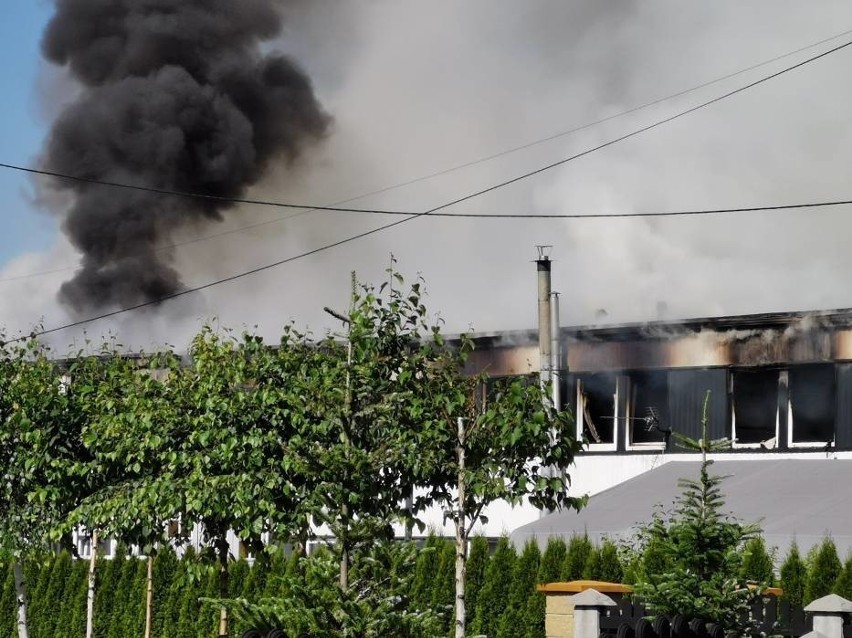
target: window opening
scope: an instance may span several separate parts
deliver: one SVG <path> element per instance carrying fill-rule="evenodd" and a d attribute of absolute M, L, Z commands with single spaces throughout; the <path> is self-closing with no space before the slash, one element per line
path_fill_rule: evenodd
<path fill-rule="evenodd" d="M 669 398 L 668 375 L 667 371 L 646 371 L 631 374 L 630 379 L 632 388 L 629 418 L 630 443 L 635 445 L 652 444 L 665 444 L 668 427 L 668 402 Z"/>
<path fill-rule="evenodd" d="M 734 372 L 732 377 L 734 442 L 738 444 L 752 444 L 756 445 L 769 440 L 777 435 L 778 396 L 779 374 L 778 370 L 750 370 Z"/>
<path fill-rule="evenodd" d="M 836 382 L 834 366 L 829 364 L 792 367 L 789 371 L 789 389 L 790 395 L 791 433 L 790 441 L 794 443 L 815 442 L 831 442 L 834 438 L 834 427 L 836 415 Z"/>
<path fill-rule="evenodd" d="M 582 433 L 591 444 L 614 444 L 616 427 L 615 411 L 616 391 L 616 376 L 609 374 L 588 374 L 580 377 L 578 385 L 578 412 L 582 428 Z"/>

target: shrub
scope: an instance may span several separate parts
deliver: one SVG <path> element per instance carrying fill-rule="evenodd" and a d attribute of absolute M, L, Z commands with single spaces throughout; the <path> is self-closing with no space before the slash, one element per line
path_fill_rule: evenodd
<path fill-rule="evenodd" d="M 852 596 L 852 556 L 850 556 L 844 564 L 843 568 L 834 585 L 832 592 L 848 599 Z"/>
<path fill-rule="evenodd" d="M 527 611 L 529 602 L 536 594 L 536 584 L 541 555 L 538 545 L 535 540 L 528 541 L 516 563 L 511 575 L 511 584 L 506 608 L 500 620 L 497 634 L 498 638 L 514 638 L 527 635 L 529 629 Z"/>
<path fill-rule="evenodd" d="M 787 600 L 794 606 L 799 606 L 803 604 L 805 586 L 807 578 L 807 571 L 806 566 L 801 557 L 796 543 L 794 542 L 791 546 L 787 556 L 780 570 L 780 584 L 783 590 L 783 598 Z"/>
<path fill-rule="evenodd" d="M 763 537 L 758 536 L 749 540 L 744 547 L 743 556 L 743 561 L 740 572 L 740 577 L 746 581 L 771 584 L 774 582 L 774 571 L 773 573 L 774 562 L 773 558 L 767 550 Z"/>
<path fill-rule="evenodd" d="M 814 553 L 808 569 L 803 602 L 807 604 L 830 593 L 842 569 L 842 565 L 838 556 L 835 544 L 831 538 L 825 538 Z"/>
<path fill-rule="evenodd" d="M 515 562 L 517 558 L 515 550 L 506 537 L 501 537 L 487 567 L 484 584 L 478 598 L 475 625 L 471 627 L 470 631 L 473 635 L 484 634 L 490 637 L 497 635 L 500 618 L 505 610 L 508 600 L 511 580 L 509 576 L 513 571 Z"/>
<path fill-rule="evenodd" d="M 467 566 L 466 600 L 467 626 L 472 627 L 476 620 L 476 613 L 478 597 L 483 585 L 489 557 L 489 549 L 488 542 L 483 536 L 476 536 L 471 541 Z"/>
<path fill-rule="evenodd" d="M 572 537 L 568 544 L 566 556 L 561 571 L 561 580 L 570 581 L 583 578 L 584 571 L 590 555 L 595 550 L 587 535 Z"/>

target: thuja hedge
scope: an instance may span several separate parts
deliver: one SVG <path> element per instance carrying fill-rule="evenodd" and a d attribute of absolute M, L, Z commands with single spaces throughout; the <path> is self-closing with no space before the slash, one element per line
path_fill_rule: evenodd
<path fill-rule="evenodd" d="M 611 581 L 624 572 L 616 545 L 606 542 L 601 547 L 582 535 L 567 542 L 551 538 L 543 548 L 529 543 L 520 552 L 504 538 L 491 548 L 483 537 L 471 541 L 468 588 L 470 626 L 488 635 L 539 638 L 544 636 L 544 597 L 534 587 L 538 583 L 581 578 Z M 209 638 L 216 635 L 217 610 L 200 600 L 218 596 L 215 567 L 189 549 L 180 559 L 168 548 L 158 551 L 154 563 L 154 638 Z M 30 638 L 84 635 L 88 561 L 72 559 L 67 552 L 45 555 L 28 563 L 26 577 L 29 584 Z M 119 549 L 115 558 L 98 562 L 95 626 L 95 638 L 122 638 L 142 634 L 144 623 L 146 561 Z M 794 603 L 831 591 L 847 596 L 852 592 L 852 560 L 842 567 L 833 543 L 829 539 L 803 559 L 795 545 L 781 563 L 778 583 Z M 449 540 L 431 536 L 421 546 L 411 590 L 397 593 L 410 599 L 417 608 L 431 607 L 445 616 L 443 626 L 449 636 L 452 626 L 452 545 Z M 252 600 L 281 596 L 282 575 L 293 572 L 295 562 L 280 552 L 252 561 L 240 560 L 232 563 L 230 597 Z M 11 565 L 0 565 L 0 638 L 16 638 L 14 582 Z M 750 569 L 766 570 L 774 558 L 761 542 L 748 547 Z M 238 636 L 247 629 L 236 620 L 231 635 Z"/>

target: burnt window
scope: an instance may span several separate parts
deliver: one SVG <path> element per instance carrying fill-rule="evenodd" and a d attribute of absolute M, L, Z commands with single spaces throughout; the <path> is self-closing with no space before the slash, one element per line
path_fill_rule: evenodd
<path fill-rule="evenodd" d="M 578 419 L 582 424 L 582 433 L 591 444 L 614 444 L 616 427 L 615 416 L 616 376 L 602 373 L 583 375 L 578 380 Z"/>
<path fill-rule="evenodd" d="M 810 442 L 828 442 L 833 440 L 836 411 L 836 383 L 834 366 L 829 364 L 792 367 L 789 371 L 789 386 L 792 435 L 791 439 L 793 443 Z"/>
<path fill-rule="evenodd" d="M 668 401 L 669 397 L 668 376 L 667 371 L 647 371 L 631 373 L 630 380 L 631 385 L 629 423 L 631 444 L 664 443 L 668 420 Z"/>
<path fill-rule="evenodd" d="M 779 371 L 775 370 L 734 371 L 732 379 L 732 400 L 734 416 L 734 442 L 742 444 L 757 444 L 776 437 L 777 424 Z"/>

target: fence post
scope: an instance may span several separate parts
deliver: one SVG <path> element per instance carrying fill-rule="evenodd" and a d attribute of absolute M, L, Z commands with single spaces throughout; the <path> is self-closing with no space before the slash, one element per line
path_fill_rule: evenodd
<path fill-rule="evenodd" d="M 828 638 L 843 638 L 843 625 L 844 615 L 852 612 L 852 602 L 835 594 L 830 594 L 814 601 L 805 607 L 804 611 L 813 614 L 813 632 L 806 635 L 819 634 Z"/>
<path fill-rule="evenodd" d="M 593 589 L 588 589 L 572 597 L 572 601 L 574 608 L 573 638 L 599 638 L 600 632 L 600 614 L 608 607 L 615 607 L 616 603 L 608 596 Z"/>

